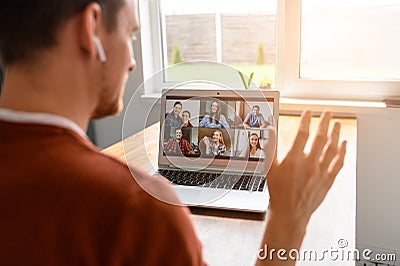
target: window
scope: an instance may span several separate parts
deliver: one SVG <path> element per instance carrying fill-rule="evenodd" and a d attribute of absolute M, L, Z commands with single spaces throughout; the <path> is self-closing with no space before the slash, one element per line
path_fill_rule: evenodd
<path fill-rule="evenodd" d="M 252 0 L 246 1 L 216 0 L 205 0 L 201 1 L 195 0 L 159 0 L 160 6 L 161 26 L 163 38 L 163 68 L 168 67 L 172 64 L 179 63 L 182 59 L 186 61 L 201 60 L 213 61 L 227 64 L 236 68 L 248 75 L 254 71 L 254 79 L 257 84 L 265 86 L 274 82 L 275 78 L 276 44 L 275 30 L 276 10 L 276 0 Z M 167 76 L 165 81 L 180 81 L 172 80 Z"/>
<path fill-rule="evenodd" d="M 147 27 L 148 36 L 142 36 L 142 43 L 144 60 L 150 67 L 143 72 L 154 73 L 181 60 L 209 60 L 227 64 L 237 68 L 248 75 L 254 71 L 254 81 L 259 85 L 264 86 L 270 84 L 281 91 L 281 95 L 286 97 L 320 99 L 369 100 L 383 100 L 400 94 L 400 19 L 400 3 L 396 0 L 256 0 L 240 1 L 218 0 L 140 0 L 140 12 L 142 26 Z M 163 80 L 164 84 L 180 81 L 177 75 L 164 75 Z"/>
<path fill-rule="evenodd" d="M 223 63 L 238 69 L 249 76 L 254 71 L 253 80 L 259 86 L 269 86 L 275 82 L 276 60 L 276 0 L 251 0 L 247 1 L 213 0 L 205 0 L 201 1 L 195 0 L 159 0 L 152 3 L 156 12 L 151 13 L 157 15 L 157 21 L 153 22 L 160 27 L 156 30 L 160 33 L 159 49 L 161 60 L 161 69 L 183 61 L 205 60 Z M 186 69 L 175 66 L 173 73 L 165 73 L 164 82 L 176 82 L 183 81 L 175 73 L 187 73 Z"/>
<path fill-rule="evenodd" d="M 309 0 L 303 0 L 302 9 L 300 77 L 304 78 L 356 80 L 395 80 L 400 78 L 400 54 L 399 50 L 400 44 L 400 1 L 359 1 L 337 0 L 333 1 Z"/>
<path fill-rule="evenodd" d="M 357 100 L 383 100 L 400 94 L 400 59 L 400 54 L 397 48 L 400 43 L 400 32 L 400 23 L 397 18 L 400 14 L 400 1 L 388 0 L 300 0 L 293 1 L 286 0 L 283 13 L 286 32 L 277 32 L 284 43 L 283 64 L 284 68 L 278 68 L 278 86 L 284 96 L 302 98 Z"/>

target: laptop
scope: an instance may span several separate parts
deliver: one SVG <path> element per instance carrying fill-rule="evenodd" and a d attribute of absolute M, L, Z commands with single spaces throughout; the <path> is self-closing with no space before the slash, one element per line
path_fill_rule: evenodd
<path fill-rule="evenodd" d="M 265 180 L 266 172 L 269 167 L 263 167 L 272 163 L 266 160 L 271 157 L 265 153 L 276 153 L 275 149 L 265 152 L 261 149 L 268 140 L 276 143 L 276 139 L 269 139 L 269 128 L 278 129 L 279 99 L 279 92 L 267 90 L 189 89 L 169 89 L 162 92 L 161 106 L 158 163 L 158 170 L 156 174 L 161 175 L 168 179 L 183 204 L 191 206 L 261 213 L 266 212 L 269 201 L 269 195 Z"/>

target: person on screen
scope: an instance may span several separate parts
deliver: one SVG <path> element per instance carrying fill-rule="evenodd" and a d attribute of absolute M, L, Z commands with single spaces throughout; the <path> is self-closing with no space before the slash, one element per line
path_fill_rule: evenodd
<path fill-rule="evenodd" d="M 252 109 L 252 112 L 250 112 L 247 114 L 243 123 L 243 126 L 246 128 L 263 128 L 267 127 L 268 123 L 260 112 L 260 108 L 258 105 L 254 105 Z"/>
<path fill-rule="evenodd" d="M 223 156 L 226 151 L 226 147 L 223 138 L 222 132 L 219 130 L 215 130 L 212 135 L 212 138 L 206 136 L 201 140 L 204 144 L 204 151 L 202 151 L 202 154 L 208 156 L 212 155 L 213 156 Z"/>
<path fill-rule="evenodd" d="M 258 133 L 251 133 L 249 138 L 248 145 L 245 149 L 241 152 L 240 157 L 261 158 L 265 157 L 264 156 L 264 152 L 260 144 L 259 137 L 257 134 Z"/>
<path fill-rule="evenodd" d="M 203 117 L 199 124 L 199 127 L 214 128 L 229 128 L 229 125 L 224 115 L 222 114 L 221 113 L 219 103 L 220 102 L 214 101 L 211 104 L 210 111 L 208 114 Z"/>
<path fill-rule="evenodd" d="M 182 118 L 183 122 L 181 128 L 182 128 L 182 132 L 183 138 L 187 140 L 191 140 L 192 132 L 192 128 L 193 126 L 190 121 L 191 114 L 190 113 L 188 110 L 186 110 L 182 112 Z"/>
<path fill-rule="evenodd" d="M 182 112 L 182 118 L 183 124 L 182 122 L 182 127 L 193 127 L 193 126 L 190 121 L 190 117 L 191 115 L 189 111 L 187 110 L 186 110 Z"/>
<path fill-rule="evenodd" d="M 182 103 L 178 101 L 174 103 L 173 110 L 166 115 L 165 122 L 165 126 L 179 127 L 182 125 L 183 121 L 181 117 L 180 118 L 180 113 L 182 109 Z"/>
<path fill-rule="evenodd" d="M 186 156 L 192 152 L 192 149 L 189 143 L 186 139 L 182 138 L 182 130 L 179 128 L 177 128 L 175 138 L 170 138 L 164 147 L 164 150 L 165 154 L 170 155 L 182 155 L 182 154 Z"/>

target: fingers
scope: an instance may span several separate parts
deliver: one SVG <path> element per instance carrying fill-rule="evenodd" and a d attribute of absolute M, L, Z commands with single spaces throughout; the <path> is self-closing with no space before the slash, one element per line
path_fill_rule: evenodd
<path fill-rule="evenodd" d="M 332 116 L 331 112 L 324 112 L 321 116 L 321 120 L 319 124 L 318 130 L 315 138 L 309 155 L 309 159 L 312 161 L 319 161 L 319 159 L 328 139 L 327 134 L 329 126 L 329 122 L 330 122 Z"/>
<path fill-rule="evenodd" d="M 297 153 L 303 153 L 305 145 L 306 145 L 309 135 L 309 130 L 311 118 L 311 111 L 307 110 L 305 110 L 302 114 L 302 116 L 299 129 L 292 147 L 290 151 L 290 152 Z"/>
<path fill-rule="evenodd" d="M 329 138 L 329 145 L 327 146 L 326 147 L 324 152 L 322 156 L 322 160 L 320 163 L 320 167 L 322 171 L 327 171 L 328 168 L 330 164 L 333 159 L 337 155 L 338 147 L 338 143 L 340 131 L 341 124 L 337 122 L 338 123 L 335 123 Z"/>
<path fill-rule="evenodd" d="M 328 169 L 328 176 L 330 180 L 331 184 L 332 184 L 340 170 L 343 167 L 345 155 L 346 153 L 346 147 L 347 141 L 343 141 L 340 146 L 339 150 L 336 157 L 333 160 Z"/>

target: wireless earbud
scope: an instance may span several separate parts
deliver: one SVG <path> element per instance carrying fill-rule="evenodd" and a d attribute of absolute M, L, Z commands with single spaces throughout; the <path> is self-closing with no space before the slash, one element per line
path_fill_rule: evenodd
<path fill-rule="evenodd" d="M 96 46 L 99 58 L 100 61 L 104 63 L 105 61 L 106 63 L 106 56 L 104 51 L 103 46 L 100 40 L 97 36 L 93 36 L 93 40 Z"/>

